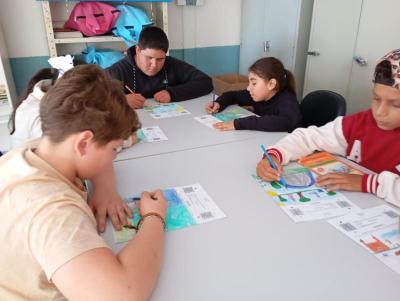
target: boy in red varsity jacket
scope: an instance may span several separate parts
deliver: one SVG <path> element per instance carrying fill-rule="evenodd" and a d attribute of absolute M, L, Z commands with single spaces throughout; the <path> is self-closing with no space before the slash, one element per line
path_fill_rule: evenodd
<path fill-rule="evenodd" d="M 400 48 L 384 56 L 377 65 L 375 69 L 372 104 L 369 110 L 343 117 L 338 117 L 333 121 L 321 127 L 311 126 L 307 128 L 299 128 L 269 148 L 268 152 L 277 164 L 278 170 L 273 169 L 264 157 L 257 165 L 257 174 L 266 181 L 278 180 L 281 170 L 281 165 L 308 155 L 315 151 L 325 151 L 343 156 L 376 173 L 372 174 L 359 175 L 338 173 L 331 173 L 321 176 L 317 180 L 317 185 L 325 187 L 329 190 L 338 190 L 361 191 L 375 194 L 393 204 L 400 206 Z"/>

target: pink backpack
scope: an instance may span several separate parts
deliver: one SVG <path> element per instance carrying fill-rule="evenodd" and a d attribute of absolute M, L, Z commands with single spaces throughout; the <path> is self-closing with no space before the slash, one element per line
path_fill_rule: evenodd
<path fill-rule="evenodd" d="M 80 2 L 75 5 L 72 11 L 70 16 L 64 26 L 65 28 L 74 29 L 79 31 L 86 36 L 92 36 L 105 34 L 109 32 L 113 27 L 121 12 L 114 7 L 108 4 L 99 2 Z"/>

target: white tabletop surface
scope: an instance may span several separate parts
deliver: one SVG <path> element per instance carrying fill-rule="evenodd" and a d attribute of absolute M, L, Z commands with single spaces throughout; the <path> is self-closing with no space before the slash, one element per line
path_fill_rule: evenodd
<path fill-rule="evenodd" d="M 199 183 L 228 217 L 224 219 L 166 233 L 165 257 L 160 278 L 151 300 L 186 300 L 335 300 L 398 300 L 400 277 L 370 254 L 325 221 L 318 221 L 295 224 L 267 195 L 251 176 L 261 156 L 260 144 L 270 145 L 280 137 L 264 132 L 264 137 L 148 157 L 115 162 L 118 192 L 124 197 L 143 191 Z M 385 203 L 373 195 L 352 192 L 344 194 L 362 209 Z M 112 239 L 111 228 L 107 227 L 107 240 Z M 114 252 L 122 248 L 123 244 L 113 245 Z"/>
<path fill-rule="evenodd" d="M 152 118 L 149 113 L 141 109 L 137 110 L 141 122 L 143 127 L 158 125 L 170 140 L 150 143 L 140 143 L 132 147 L 122 150 L 117 156 L 116 161 L 148 156 L 177 151 L 219 144 L 243 140 L 255 137 L 259 137 L 265 134 L 264 132 L 243 130 L 222 132 L 208 127 L 195 120 L 194 117 L 206 115 L 205 108 L 206 103 L 212 99 L 211 95 L 176 103 L 188 110 L 191 114 L 181 116 L 172 118 L 158 119 Z M 252 113 L 241 108 L 241 110 L 250 116 Z M 235 105 L 227 108 L 227 110 L 240 107 Z M 148 99 L 146 102 L 154 105 L 154 101 Z"/>

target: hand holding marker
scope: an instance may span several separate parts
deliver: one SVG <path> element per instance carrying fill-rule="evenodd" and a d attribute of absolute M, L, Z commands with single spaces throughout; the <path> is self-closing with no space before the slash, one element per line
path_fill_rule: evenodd
<path fill-rule="evenodd" d="M 264 146 L 265 145 L 261 145 L 261 148 L 264 153 L 264 154 L 269 162 L 272 168 L 274 168 L 275 170 L 279 170 L 278 169 L 275 163 L 268 153 Z M 283 186 L 286 188 L 287 187 L 287 183 L 286 182 L 283 178 L 284 177 L 280 177 L 279 181 L 278 182 Z"/>

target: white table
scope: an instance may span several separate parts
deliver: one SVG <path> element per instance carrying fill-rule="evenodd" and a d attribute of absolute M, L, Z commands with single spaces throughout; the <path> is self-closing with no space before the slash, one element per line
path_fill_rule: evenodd
<path fill-rule="evenodd" d="M 157 301 L 204 300 L 332 300 L 398 300 L 400 277 L 362 248 L 324 221 L 319 221 L 296 224 L 271 200 L 251 176 L 261 155 L 260 144 L 270 145 L 280 137 L 265 132 L 264 137 L 148 157 L 115 162 L 118 191 L 124 196 L 131 195 L 146 190 L 200 183 L 226 215 L 225 219 L 167 233 L 164 263 L 158 284 L 151 300 Z M 352 192 L 344 194 L 361 208 L 371 207 L 384 203 L 372 195 Z M 113 246 L 115 252 L 121 248 L 120 244 Z M 108 226 L 107 239 L 111 239 L 111 232 Z"/>
<path fill-rule="evenodd" d="M 170 140 L 151 143 L 140 143 L 136 146 L 124 149 L 118 155 L 115 161 L 143 157 L 195 148 L 239 141 L 255 137 L 260 137 L 266 134 L 264 132 L 243 130 L 222 132 L 217 130 L 211 129 L 195 120 L 194 117 L 205 115 L 205 105 L 212 99 L 211 95 L 195 99 L 176 103 L 189 110 L 190 114 L 173 118 L 157 119 L 152 118 L 149 113 L 141 109 L 137 111 L 143 127 L 158 125 Z M 227 108 L 226 110 L 240 107 L 235 105 Z M 241 109 L 250 116 L 251 112 Z M 147 103 L 154 103 L 154 101 L 146 100 Z"/>

